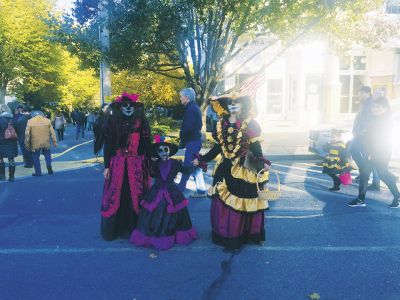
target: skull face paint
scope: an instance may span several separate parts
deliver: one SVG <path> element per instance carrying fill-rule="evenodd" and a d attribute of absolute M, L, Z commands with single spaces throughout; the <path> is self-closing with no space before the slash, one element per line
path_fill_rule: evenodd
<path fill-rule="evenodd" d="M 169 157 L 169 147 L 165 145 L 160 145 L 158 148 L 158 153 L 159 157 L 163 160 L 167 160 Z"/>
<path fill-rule="evenodd" d="M 121 107 L 121 110 L 124 115 L 128 117 L 132 116 L 134 112 L 134 108 L 133 103 L 125 102 L 124 102 Z"/>
<path fill-rule="evenodd" d="M 228 104 L 228 109 L 231 114 L 239 114 L 241 110 L 241 103 L 234 101 L 229 101 Z"/>

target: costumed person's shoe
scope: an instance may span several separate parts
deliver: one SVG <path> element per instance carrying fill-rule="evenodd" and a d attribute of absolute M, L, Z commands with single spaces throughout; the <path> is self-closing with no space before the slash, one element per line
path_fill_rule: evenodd
<path fill-rule="evenodd" d="M 9 166 L 9 181 L 12 182 L 14 181 L 15 169 L 17 167 L 13 166 Z"/>
<path fill-rule="evenodd" d="M 51 166 L 47 166 L 48 174 L 50 175 L 54 174 L 53 170 Z"/>
<path fill-rule="evenodd" d="M 37 177 L 42 176 L 42 174 L 38 174 L 34 173 L 31 175 Z"/>
<path fill-rule="evenodd" d="M 5 174 L 5 163 L 0 163 L 0 180 L 4 180 L 6 179 Z"/>

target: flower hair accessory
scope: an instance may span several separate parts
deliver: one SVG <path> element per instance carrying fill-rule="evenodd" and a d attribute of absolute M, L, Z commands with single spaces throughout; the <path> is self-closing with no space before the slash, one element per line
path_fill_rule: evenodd
<path fill-rule="evenodd" d="M 117 96 L 115 102 L 119 103 L 123 101 L 124 97 L 126 99 L 128 99 L 132 102 L 137 102 L 137 99 L 138 101 L 140 95 L 138 94 L 130 94 L 125 92 L 123 93 L 119 96 Z"/>

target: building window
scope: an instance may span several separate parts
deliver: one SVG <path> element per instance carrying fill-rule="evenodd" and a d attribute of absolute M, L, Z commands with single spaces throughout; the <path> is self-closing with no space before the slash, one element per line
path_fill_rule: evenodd
<path fill-rule="evenodd" d="M 267 82 L 267 113 L 270 114 L 281 114 L 282 112 L 282 100 L 283 84 L 282 79 L 269 79 Z"/>
<path fill-rule="evenodd" d="M 347 68 L 341 68 L 341 74 L 340 78 L 341 86 L 340 113 L 357 113 L 359 109 L 360 104 L 358 98 L 358 92 L 362 85 L 363 86 L 365 81 L 366 65 L 366 56 L 362 55 L 351 56 L 343 57 L 342 60 L 341 65 L 348 66 Z"/>
<path fill-rule="evenodd" d="M 240 85 L 245 81 L 252 76 L 252 74 L 248 74 L 238 73 L 239 74 L 235 74 L 235 85 L 238 86 Z"/>
<path fill-rule="evenodd" d="M 289 110 L 294 111 L 292 110 L 296 110 L 297 106 L 297 80 L 295 79 L 291 76 L 290 79 L 289 98 Z"/>
<path fill-rule="evenodd" d="M 386 0 L 385 5 L 385 7 L 386 13 L 391 14 L 400 14 L 400 0 Z"/>
<path fill-rule="evenodd" d="M 364 56 L 354 56 L 353 59 L 353 66 L 354 70 L 366 70 L 366 57 Z"/>

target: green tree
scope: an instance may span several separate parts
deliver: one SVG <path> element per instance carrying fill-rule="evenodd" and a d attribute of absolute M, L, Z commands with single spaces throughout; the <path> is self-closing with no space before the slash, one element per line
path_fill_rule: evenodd
<path fill-rule="evenodd" d="M 49 38 L 51 34 L 48 22 L 51 7 L 48 0 L 0 0 L 0 103 L 4 103 L 4 99 L 7 89 L 15 92 L 19 95 L 27 95 L 28 99 L 35 98 L 40 94 L 44 95 L 49 94 L 54 98 L 58 92 L 49 90 L 56 80 L 57 66 L 57 47 L 51 42 Z"/>
<path fill-rule="evenodd" d="M 57 106 L 64 111 L 70 111 L 75 107 L 80 107 L 84 109 L 92 109 L 100 104 L 99 99 L 100 99 L 99 92 L 99 80 L 94 69 L 88 68 L 83 68 L 79 59 L 64 49 L 61 54 L 61 58 L 63 62 L 60 66 L 60 70 L 62 78 L 62 83 L 59 87 L 61 93 L 60 100 Z"/>
<path fill-rule="evenodd" d="M 148 71 L 144 71 L 132 74 L 132 73 L 126 70 L 122 70 L 122 71 L 114 73 L 112 77 L 113 93 L 113 98 L 123 92 L 136 93 L 140 94 L 140 101 L 144 103 L 146 107 L 163 106 L 174 106 L 179 103 L 179 90 L 184 87 L 184 80 L 174 79 Z"/>
<path fill-rule="evenodd" d="M 383 0 L 297 0 L 242 0 L 159 0 L 155 1 L 139 0 L 122 0 L 110 1 L 111 52 L 108 54 L 114 68 L 121 69 L 143 69 L 174 78 L 184 78 L 187 84 L 196 90 L 200 105 L 212 94 L 223 76 L 225 66 L 235 58 L 241 55 L 256 36 L 269 36 L 271 41 L 260 52 L 269 47 L 277 41 L 282 41 L 284 45 L 288 45 L 302 35 L 310 31 L 325 32 L 336 29 L 342 25 L 340 15 L 353 23 L 358 21 L 365 13 L 378 7 L 383 4 Z M 75 16 L 83 24 L 82 28 L 86 29 L 97 22 L 95 11 L 97 6 L 97 0 L 78 0 Z M 181 69 L 183 76 L 173 76 L 169 72 Z"/>

